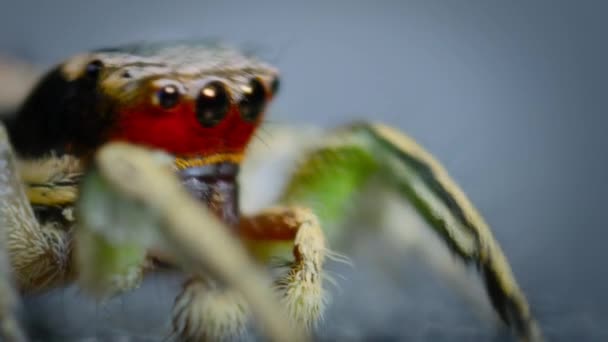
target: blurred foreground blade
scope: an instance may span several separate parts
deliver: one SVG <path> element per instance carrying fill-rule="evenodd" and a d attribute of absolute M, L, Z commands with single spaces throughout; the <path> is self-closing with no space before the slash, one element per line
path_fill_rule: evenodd
<path fill-rule="evenodd" d="M 271 290 L 271 281 L 263 276 L 263 272 L 248 256 L 239 241 L 229 233 L 230 231 L 201 204 L 195 201 L 186 191 L 175 176 L 168 168 L 160 166 L 154 154 L 145 149 L 122 143 L 112 143 L 101 148 L 96 157 L 97 172 L 108 185 L 107 189 L 132 202 L 131 208 L 139 208 L 142 215 L 152 216 L 156 217 L 156 225 L 148 227 L 152 230 L 157 230 L 157 243 L 164 243 L 169 249 L 183 264 L 185 268 L 196 273 L 205 273 L 223 282 L 241 292 L 249 303 L 254 316 L 262 325 L 265 333 L 274 341 L 298 341 L 306 339 L 303 332 L 298 330 L 291 324 Z M 81 210 L 81 216 L 96 215 L 89 210 Z M 86 221 L 86 217 L 80 217 L 81 221 Z"/>

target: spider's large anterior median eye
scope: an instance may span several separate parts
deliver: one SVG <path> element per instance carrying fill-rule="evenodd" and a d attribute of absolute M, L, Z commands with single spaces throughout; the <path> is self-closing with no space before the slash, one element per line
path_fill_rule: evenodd
<path fill-rule="evenodd" d="M 180 97 L 180 93 L 178 88 L 174 85 L 167 85 L 158 90 L 157 95 L 157 100 L 159 105 L 165 109 L 170 109 L 174 107 L 178 104 Z"/>
<path fill-rule="evenodd" d="M 260 80 L 253 78 L 248 84 L 241 87 L 243 93 L 243 97 L 239 104 L 239 107 L 241 115 L 246 121 L 255 121 L 263 111 L 266 103 L 266 91 L 264 86 Z"/>
<path fill-rule="evenodd" d="M 204 86 L 201 90 L 196 101 L 196 117 L 203 127 L 212 127 L 218 124 L 226 115 L 230 106 L 230 100 L 228 92 L 222 82 L 217 81 L 213 81 Z"/>

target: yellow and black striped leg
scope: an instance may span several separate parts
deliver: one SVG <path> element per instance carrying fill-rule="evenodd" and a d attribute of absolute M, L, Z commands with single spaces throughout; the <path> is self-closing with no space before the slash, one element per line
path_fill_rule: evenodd
<path fill-rule="evenodd" d="M 412 139 L 389 127 L 381 125 L 363 125 L 358 128 L 365 132 L 374 140 L 375 150 L 383 159 L 382 170 L 390 180 L 389 183 L 411 201 L 420 214 L 427 222 L 430 228 L 435 230 L 450 249 L 467 264 L 475 265 L 481 274 L 491 303 L 502 320 L 513 329 L 521 340 L 530 341 L 543 340 L 536 322 L 531 313 L 525 296 L 519 287 L 503 252 L 484 219 L 457 184 L 450 177 L 444 167 Z"/>

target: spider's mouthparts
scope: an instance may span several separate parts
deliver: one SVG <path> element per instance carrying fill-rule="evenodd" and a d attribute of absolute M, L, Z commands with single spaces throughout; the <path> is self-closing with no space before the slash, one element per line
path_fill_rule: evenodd
<path fill-rule="evenodd" d="M 227 162 L 223 162 L 197 166 L 193 166 L 177 171 L 184 185 L 197 199 L 202 201 L 222 220 L 230 226 L 236 226 L 239 220 L 238 197 L 238 186 L 236 178 L 238 174 L 239 168 L 238 164 Z"/>

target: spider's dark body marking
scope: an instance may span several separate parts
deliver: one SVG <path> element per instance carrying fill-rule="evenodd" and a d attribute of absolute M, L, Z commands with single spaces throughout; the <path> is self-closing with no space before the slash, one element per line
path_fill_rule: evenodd
<path fill-rule="evenodd" d="M 41 157 L 48 154 L 52 151 L 62 155 L 68 147 L 73 147 L 76 154 L 98 147 L 102 141 L 102 133 L 111 120 L 108 116 L 99 113 L 111 113 L 107 102 L 103 100 L 103 95 L 96 91 L 96 82 L 85 77 L 74 80 L 67 80 L 58 66 L 47 74 L 37 85 L 14 117 L 7 122 L 9 133 L 12 143 L 18 154 L 24 157 Z"/>

